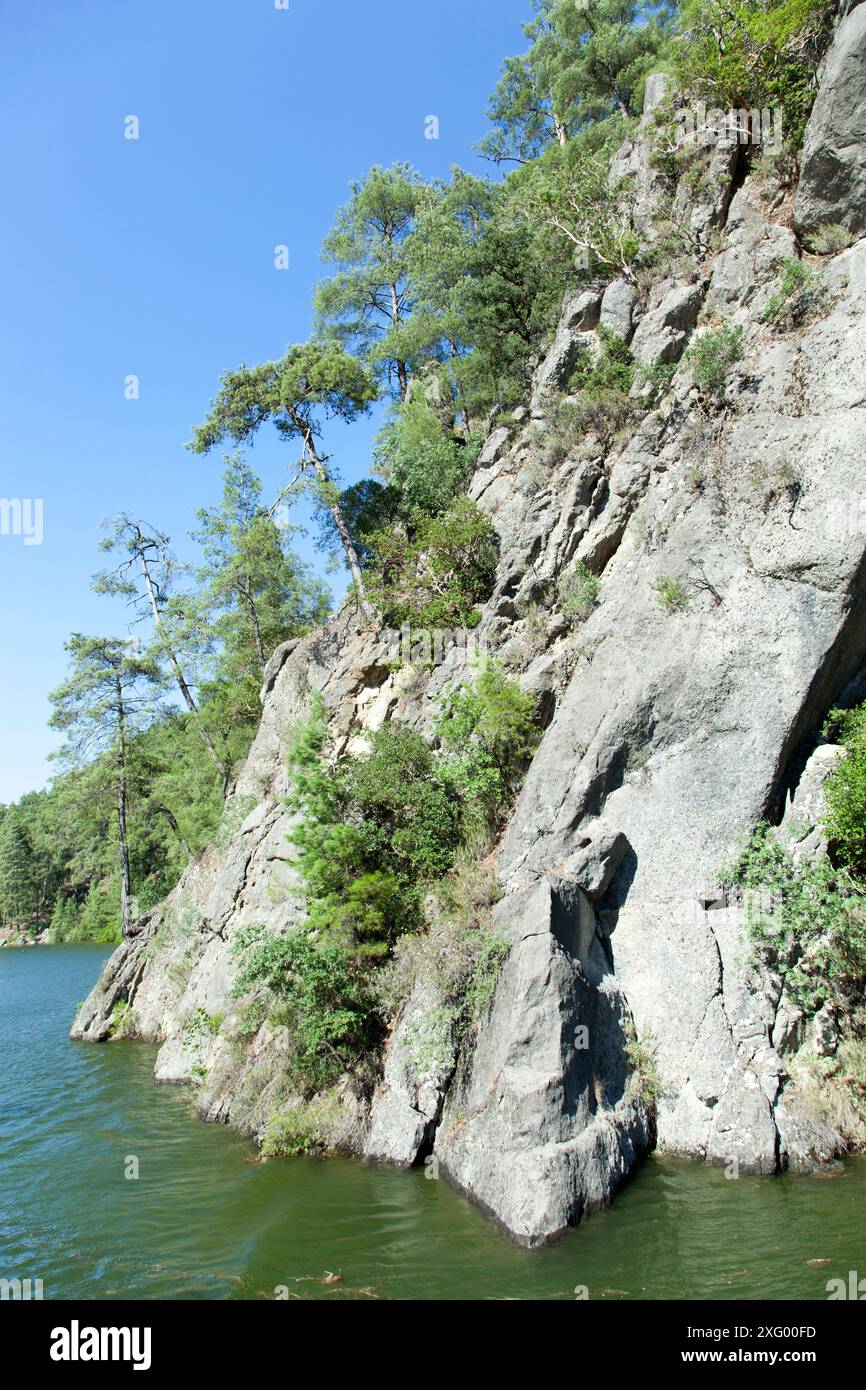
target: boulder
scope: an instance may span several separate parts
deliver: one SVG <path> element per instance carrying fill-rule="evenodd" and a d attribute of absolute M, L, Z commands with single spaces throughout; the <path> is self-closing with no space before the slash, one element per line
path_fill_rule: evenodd
<path fill-rule="evenodd" d="M 605 290 L 601 303 L 599 319 L 600 324 L 616 334 L 627 342 L 631 341 L 634 328 L 634 316 L 640 297 L 637 288 L 622 276 L 610 283 Z"/>
<path fill-rule="evenodd" d="M 439 1174 L 469 1195 L 518 1241 L 527 1246 L 543 1245 L 610 1200 L 651 1145 L 651 1124 L 643 1097 L 642 1082 L 627 1055 L 632 1022 L 626 1001 L 612 973 L 589 900 L 575 883 L 544 879 L 530 889 L 503 900 L 494 911 L 496 923 L 511 945 L 489 1018 L 482 1024 L 470 1071 L 449 1094 L 433 1150 Z"/>
<path fill-rule="evenodd" d="M 676 285 L 666 293 L 656 308 L 650 308 L 637 327 L 631 346 L 632 353 L 636 361 L 648 366 L 655 362 L 672 363 L 680 357 L 695 323 L 703 301 L 703 290 L 699 284 Z"/>

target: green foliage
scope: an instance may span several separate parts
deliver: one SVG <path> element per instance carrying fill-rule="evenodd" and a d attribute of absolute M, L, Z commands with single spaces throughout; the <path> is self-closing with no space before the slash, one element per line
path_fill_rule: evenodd
<path fill-rule="evenodd" d="M 841 742 L 845 751 L 838 765 L 825 784 L 824 792 L 827 814 L 824 827 L 830 842 L 835 862 L 859 879 L 866 878 L 866 704 L 848 710 L 835 710 L 830 713 L 827 726 Z"/>
<path fill-rule="evenodd" d="M 338 1106 L 326 1096 L 298 1104 L 287 1110 L 276 1113 L 269 1118 L 262 1138 L 261 1151 L 264 1157 L 290 1158 L 325 1149 L 328 1143 L 328 1132 Z"/>
<path fill-rule="evenodd" d="M 50 921 L 50 939 L 52 944 L 58 944 L 80 940 L 80 909 L 72 898 L 58 896 L 55 902 Z"/>
<path fill-rule="evenodd" d="M 659 604 L 666 612 L 671 613 L 684 611 L 689 607 L 689 593 L 680 579 L 665 575 L 660 575 L 653 581 L 652 588 Z"/>
<path fill-rule="evenodd" d="M 416 1021 L 408 1036 L 409 1059 L 417 1076 L 450 1069 L 492 1006 L 499 977 L 510 948 L 506 938 L 492 925 L 491 908 L 501 894 L 489 861 L 479 859 L 477 843 L 461 849 L 450 874 L 437 885 L 429 911 L 428 931 L 402 938 L 397 946 L 394 959 L 380 976 L 379 985 L 384 1012 L 392 1016 L 406 1000 L 416 980 L 423 982 L 439 1003 Z"/>
<path fill-rule="evenodd" d="M 826 223 L 821 225 L 806 237 L 806 243 L 809 250 L 818 255 L 825 256 L 839 254 L 850 246 L 855 238 L 852 232 L 842 225 Z"/>
<path fill-rule="evenodd" d="M 625 1029 L 626 1039 L 625 1053 L 630 1066 L 637 1076 L 641 1097 L 647 1106 L 654 1107 L 665 1091 L 658 1069 L 653 1041 L 639 1038 L 633 1019 L 628 1018 Z"/>
<path fill-rule="evenodd" d="M 571 441 L 571 446 L 590 433 L 607 442 L 628 423 L 637 408 L 628 396 L 635 377 L 634 361 L 626 343 L 616 334 L 602 326 L 598 333 L 602 352 L 594 354 L 586 350 L 580 356 L 566 388 L 576 399 L 563 402 L 557 415 L 556 425 L 564 437 Z"/>
<path fill-rule="evenodd" d="M 762 315 L 762 320 L 780 330 L 788 330 L 800 326 L 818 315 L 826 309 L 830 291 L 825 279 L 820 273 L 812 271 L 798 258 L 787 258 L 782 265 L 778 288 L 768 300 Z"/>
<path fill-rule="evenodd" d="M 509 206 L 532 228 L 546 228 L 556 246 L 571 253 L 580 269 L 633 278 L 641 249 L 641 239 L 635 211 L 633 191 L 629 179 L 610 180 L 611 156 L 629 133 L 632 125 L 619 114 L 586 128 L 566 144 L 552 147 L 540 158 L 510 175 L 508 187 Z"/>
<path fill-rule="evenodd" d="M 800 145 L 817 88 L 816 69 L 827 40 L 835 7 L 831 0 L 765 0 L 759 6 L 748 0 L 682 0 L 678 28 L 678 38 L 674 46 L 674 61 L 682 89 L 716 107 L 727 109 L 775 108 L 783 113 L 785 141 L 796 150 Z"/>
<path fill-rule="evenodd" d="M 557 594 L 562 612 L 574 621 L 579 623 L 587 619 L 597 604 L 600 585 L 599 579 L 589 569 L 584 561 L 577 560 L 571 568 L 560 576 L 557 586 Z"/>
<path fill-rule="evenodd" d="M 638 364 L 636 376 L 640 386 L 649 386 L 654 397 L 663 395 L 669 386 L 676 371 L 676 364 L 657 360 L 650 364 Z"/>
<path fill-rule="evenodd" d="M 748 932 L 758 959 L 779 973 L 791 998 L 810 1015 L 828 1002 L 849 1015 L 856 1009 L 860 1028 L 863 1023 L 862 999 L 866 977 L 866 896 L 863 888 L 847 869 L 835 869 L 824 856 L 812 863 L 807 857 L 795 860 L 778 842 L 769 826 L 761 824 L 722 876 L 722 884 L 745 889 Z"/>
<path fill-rule="evenodd" d="M 416 731 L 391 722 L 368 736 L 369 752 L 328 761 L 325 709 L 321 694 L 312 696 L 310 717 L 298 727 L 288 756 L 292 785 L 287 805 L 295 821 L 289 836 L 308 907 L 305 928 L 275 939 L 259 928 L 238 938 L 239 972 L 235 993 L 254 996 L 247 1007 L 245 1029 L 256 1029 L 266 1018 L 289 1027 L 295 1077 L 308 1090 L 322 1089 L 377 1036 L 377 1000 L 382 1000 L 381 986 L 374 993 L 371 967 L 381 964 L 408 934 L 422 935 L 424 898 L 432 885 L 465 881 L 467 867 L 451 872 L 466 843 L 489 825 L 515 785 L 538 740 L 533 700 L 493 664 L 485 664 L 472 683 L 445 695 L 436 728 L 446 751 L 437 754 Z M 461 1001 L 455 1018 L 476 1019 L 489 1005 L 505 949 L 497 935 L 474 924 L 471 941 L 461 948 L 461 966 L 449 988 L 449 1010 Z M 449 898 L 448 920 L 459 921 L 468 898 L 456 890 Z"/>
<path fill-rule="evenodd" d="M 498 556 L 497 537 L 490 519 L 468 498 L 460 495 L 445 511 L 431 517 L 417 516 L 414 523 L 395 524 L 373 533 L 368 541 L 373 557 L 366 572 L 367 591 L 372 602 L 380 609 L 386 626 L 398 626 L 406 620 L 424 628 L 475 627 L 480 616 L 476 608 L 491 592 Z"/>
<path fill-rule="evenodd" d="M 280 528 L 262 501 L 262 485 L 242 456 L 226 457 L 222 505 L 218 509 L 197 511 L 199 527 L 193 538 L 200 544 L 204 562 L 197 571 L 198 591 L 193 604 L 185 597 L 182 604 L 188 625 L 195 623 L 214 654 L 211 673 L 202 686 L 202 697 L 208 707 L 206 712 L 227 735 L 238 727 L 257 723 L 262 672 L 270 655 L 281 642 L 300 635 L 326 620 L 330 605 L 328 590 L 290 550 L 291 528 Z"/>
<path fill-rule="evenodd" d="M 91 885 L 82 907 L 75 937 L 67 936 L 66 940 L 82 940 L 106 943 L 120 942 L 121 936 L 121 922 L 117 902 L 117 887 L 114 879 L 103 883 L 95 883 Z"/>
<path fill-rule="evenodd" d="M 444 511 L 466 487 L 481 446 L 481 437 L 476 435 L 467 440 L 448 429 L 441 416 L 421 393 L 415 393 L 396 411 L 377 441 L 375 456 L 377 469 L 399 496 L 400 511 L 403 516 L 437 515 Z M 441 389 L 437 376 L 428 380 L 429 393 L 434 403 Z"/>
<path fill-rule="evenodd" d="M 342 942 L 298 930 L 277 938 L 259 926 L 249 926 L 238 931 L 231 950 L 239 965 L 233 993 L 238 998 L 253 995 L 250 1012 L 259 1023 L 269 1018 L 273 1026 L 286 1027 L 290 1036 L 289 1072 L 293 1081 L 306 1093 L 323 1089 L 352 1067 L 375 1037 L 375 1022 L 368 982 Z"/>
<path fill-rule="evenodd" d="M 656 66 L 667 26 L 665 7 L 628 0 L 592 0 L 579 6 L 572 0 L 535 0 L 536 17 L 523 28 L 531 46 L 525 54 L 508 60 L 487 112 L 495 127 L 482 143 L 481 152 L 496 162 L 534 160 L 552 142 L 562 142 L 614 111 L 639 114 L 644 77 Z"/>
<path fill-rule="evenodd" d="M 43 905 L 43 895 L 39 865 L 27 824 L 27 816 L 17 807 L 10 807 L 0 822 L 0 906 L 4 922 L 20 922 L 38 915 Z"/>
<path fill-rule="evenodd" d="M 109 1038 L 116 1039 L 126 1036 L 130 1029 L 133 1018 L 133 1008 L 127 1000 L 119 1000 L 115 1003 L 112 1013 L 109 1026 Z"/>
<path fill-rule="evenodd" d="M 311 717 L 298 731 L 288 758 L 293 781 L 287 806 L 300 819 L 289 837 L 298 854 L 298 868 L 306 894 L 310 927 L 339 938 L 357 958 L 382 959 L 398 936 L 419 924 L 422 886 L 448 870 L 458 842 L 457 813 L 426 741 L 414 731 L 391 722 L 369 737 L 370 751 L 366 756 L 342 758 L 335 767 L 324 762 L 326 727 L 321 697 L 313 697 Z"/>
<path fill-rule="evenodd" d="M 302 438 L 306 429 L 316 429 L 316 410 L 328 418 L 339 418 L 349 422 L 365 412 L 378 393 L 362 363 L 347 354 L 337 343 L 327 342 L 291 346 L 281 359 L 250 368 L 243 365 L 222 375 L 219 392 L 204 423 L 195 429 L 190 447 L 197 453 L 206 453 L 227 438 L 239 444 L 250 442 L 263 424 L 273 421 L 279 435 L 285 439 Z"/>
<path fill-rule="evenodd" d="M 386 169 L 376 166 L 360 180 L 352 183 L 350 200 L 339 212 L 334 226 L 323 243 L 322 258 L 337 267 L 333 276 L 319 285 L 314 298 L 318 332 L 357 354 L 382 382 L 405 400 L 410 373 L 419 365 L 409 325 L 409 242 L 425 187 L 419 175 L 405 163 Z"/>
<path fill-rule="evenodd" d="M 716 399 L 722 398 L 732 366 L 743 356 L 742 342 L 743 328 L 739 325 L 724 325 L 717 330 L 705 332 L 694 338 L 686 356 L 695 380 L 704 393 Z"/>
<path fill-rule="evenodd" d="M 487 824 L 512 794 L 539 741 L 540 731 L 536 722 L 534 696 L 522 691 L 517 681 L 510 679 L 496 662 L 484 661 L 479 666 L 474 681 L 455 690 L 446 689 L 440 701 L 435 729 L 447 753 L 447 776 L 461 799 L 467 834 Z"/>

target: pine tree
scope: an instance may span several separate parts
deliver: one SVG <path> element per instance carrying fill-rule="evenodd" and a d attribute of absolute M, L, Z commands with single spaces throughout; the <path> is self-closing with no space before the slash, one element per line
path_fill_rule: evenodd
<path fill-rule="evenodd" d="M 271 419 L 282 438 L 300 440 L 301 452 L 296 474 L 283 494 L 291 498 L 301 486 L 311 490 L 316 502 L 331 514 L 361 606 L 367 611 L 359 557 L 340 504 L 339 493 L 319 444 L 321 415 L 350 422 L 366 411 L 377 395 L 376 385 L 365 367 L 334 342 L 291 346 L 282 358 L 251 369 L 243 366 L 222 375 L 220 390 L 204 423 L 196 429 L 190 448 L 204 454 L 227 437 L 241 444 L 253 438 L 261 425 Z"/>
<path fill-rule="evenodd" d="M 524 164 L 539 156 L 553 142 L 563 148 L 571 137 L 591 123 L 614 113 L 624 116 L 636 113 L 641 84 L 656 59 L 670 26 L 667 6 L 639 0 L 534 0 L 536 17 L 523 29 L 531 44 L 525 55 L 509 58 L 487 110 L 495 128 L 480 145 L 481 153 L 496 162 L 509 161 Z"/>
<path fill-rule="evenodd" d="M 21 815 L 17 808 L 11 807 L 0 825 L 0 904 L 4 919 L 8 922 L 22 921 L 36 914 L 41 904 L 40 877 L 31 841 L 28 835 Z"/>
<path fill-rule="evenodd" d="M 290 547 L 291 528 L 280 526 L 262 501 L 262 484 L 241 455 L 227 456 L 221 507 L 197 511 L 199 529 L 193 534 L 203 550 L 204 563 L 196 573 L 200 589 L 197 600 L 200 617 L 217 649 L 216 667 L 210 687 L 230 687 L 232 705 L 248 719 L 257 716 L 262 673 L 269 657 L 281 642 L 301 634 L 327 619 L 330 597 L 326 586 L 315 578 Z"/>
<path fill-rule="evenodd" d="M 181 657 L 177 632 L 173 630 L 169 601 L 173 580 L 178 567 L 167 536 L 123 513 L 108 524 L 111 533 L 99 545 L 103 551 L 123 553 L 125 557 L 114 571 L 98 573 L 93 579 L 95 592 L 128 598 L 141 616 L 143 610 L 152 620 L 155 642 L 155 659 L 167 661 L 176 685 L 191 716 L 197 734 L 220 775 L 224 796 L 229 784 L 229 771 L 224 752 L 218 751 L 211 733 L 203 719 Z M 131 577 L 137 573 L 138 583 Z"/>
<path fill-rule="evenodd" d="M 416 351 L 406 330 L 412 309 L 407 248 L 424 193 L 423 179 L 408 164 L 398 164 L 386 169 L 377 166 L 351 185 L 351 199 L 338 213 L 334 226 L 323 242 L 322 259 L 337 267 L 335 274 L 317 287 L 314 302 L 319 332 L 357 354 L 400 400 L 406 399 Z"/>
<path fill-rule="evenodd" d="M 50 697 L 55 710 L 50 725 L 66 733 L 67 741 L 59 756 L 71 767 L 91 763 L 96 789 L 115 800 L 115 840 L 119 878 L 120 912 L 123 936 L 132 933 L 132 889 L 129 844 L 128 810 L 133 776 L 134 739 L 159 713 L 158 694 L 163 680 L 156 664 L 138 657 L 128 640 L 73 635 L 65 647 L 73 662 L 70 676 Z"/>

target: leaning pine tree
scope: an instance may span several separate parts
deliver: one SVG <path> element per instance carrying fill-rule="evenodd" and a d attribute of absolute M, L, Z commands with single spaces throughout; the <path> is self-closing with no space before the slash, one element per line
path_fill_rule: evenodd
<path fill-rule="evenodd" d="M 331 514 L 362 609 L 367 610 L 360 561 L 325 456 L 319 447 L 320 415 L 351 421 L 366 412 L 379 393 L 367 368 L 333 342 L 314 342 L 290 347 L 281 359 L 250 368 L 243 365 L 223 375 L 219 392 L 205 421 L 196 430 L 190 446 L 195 453 L 206 453 L 226 438 L 242 444 L 252 439 L 261 425 L 271 419 L 282 437 L 299 441 L 301 449 L 295 477 L 280 496 L 291 496 L 298 488 L 308 486 L 318 504 Z"/>

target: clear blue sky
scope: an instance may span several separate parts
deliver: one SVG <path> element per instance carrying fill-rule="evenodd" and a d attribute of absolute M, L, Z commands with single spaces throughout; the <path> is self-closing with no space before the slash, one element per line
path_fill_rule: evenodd
<path fill-rule="evenodd" d="M 187 538 L 197 506 L 214 504 L 219 494 L 219 457 L 198 458 L 183 449 L 226 367 L 273 357 L 310 331 L 310 290 L 322 273 L 318 249 L 351 180 L 373 164 L 409 160 L 426 175 L 446 175 L 452 162 L 483 171 L 473 147 L 485 130 L 484 108 L 504 57 L 525 47 L 520 25 L 530 16 L 530 0 L 367 0 L 291 0 L 288 12 L 264 0 L 3 0 L 0 16 L 0 148 L 4 173 L 4 216 L 0 225 L 0 498 L 44 498 L 44 543 L 26 547 L 21 536 L 0 535 L 0 641 L 5 660 L 0 689 L 0 802 L 42 785 L 51 774 L 48 693 L 65 675 L 64 642 L 70 632 L 124 632 L 126 614 L 89 591 L 90 576 L 104 561 L 97 551 L 100 520 L 126 508 L 170 532 L 180 553 L 193 554 Z M 366 473 L 375 420 L 328 437 L 346 482 Z M 271 492 L 283 481 L 290 447 L 269 438 L 257 444 L 251 459 Z M 291 270 L 274 270 L 275 245 L 290 247 Z M 140 400 L 124 399 L 126 375 L 140 377 Z M 140 119 L 140 140 L 124 139 L 124 118 Z M 429 114 L 441 120 L 439 141 L 424 139 Z"/>

